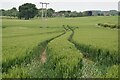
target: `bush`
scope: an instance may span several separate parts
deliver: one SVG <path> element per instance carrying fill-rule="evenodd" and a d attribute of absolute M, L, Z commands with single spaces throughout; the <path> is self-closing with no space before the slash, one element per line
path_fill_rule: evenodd
<path fill-rule="evenodd" d="M 120 25 L 113 24 L 103 23 L 98 23 L 98 26 L 104 27 L 115 28 L 119 29 L 120 27 Z"/>

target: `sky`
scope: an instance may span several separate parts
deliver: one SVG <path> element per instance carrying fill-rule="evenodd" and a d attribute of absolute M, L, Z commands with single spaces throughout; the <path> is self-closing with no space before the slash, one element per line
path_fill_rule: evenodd
<path fill-rule="evenodd" d="M 50 4 L 49 3 L 48 8 L 52 8 L 56 11 L 65 10 L 78 11 L 79 13 L 79 11 L 94 10 L 100 10 L 104 11 L 113 10 L 118 10 L 118 4 L 119 0 L 0 0 L 0 9 L 5 9 L 5 10 L 13 8 L 11 7 L 16 7 L 18 9 L 19 6 L 25 3 L 31 3 L 35 4 L 37 8 L 41 8 L 41 4 L 38 3 L 43 2 L 49 2 Z"/>

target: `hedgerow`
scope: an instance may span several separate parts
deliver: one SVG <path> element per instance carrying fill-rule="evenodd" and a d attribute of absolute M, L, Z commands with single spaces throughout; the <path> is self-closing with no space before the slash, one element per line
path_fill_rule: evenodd
<path fill-rule="evenodd" d="M 120 25 L 113 24 L 103 23 L 98 23 L 98 26 L 105 27 L 113 28 L 120 29 Z"/>

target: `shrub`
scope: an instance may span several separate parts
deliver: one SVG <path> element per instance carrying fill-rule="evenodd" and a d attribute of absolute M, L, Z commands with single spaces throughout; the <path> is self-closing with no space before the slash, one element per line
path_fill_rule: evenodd
<path fill-rule="evenodd" d="M 113 24 L 103 23 L 98 23 L 98 26 L 104 27 L 115 28 L 119 29 L 120 27 L 120 25 Z"/>

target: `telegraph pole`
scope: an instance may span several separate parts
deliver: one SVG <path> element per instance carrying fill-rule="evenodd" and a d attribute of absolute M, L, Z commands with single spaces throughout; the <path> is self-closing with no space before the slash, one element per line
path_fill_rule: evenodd
<path fill-rule="evenodd" d="M 43 19 L 43 3 L 41 3 L 42 5 L 42 16 L 41 14 L 42 17 L 42 21 Z"/>
<path fill-rule="evenodd" d="M 47 20 L 47 5 L 50 3 L 45 3 L 46 5 L 46 11 L 45 16 Z"/>
<path fill-rule="evenodd" d="M 42 16 L 41 14 L 42 20 L 42 24 L 44 24 L 43 22 L 44 18 L 44 14 L 43 10 L 44 4 L 46 5 L 45 10 L 46 10 L 45 13 L 45 21 L 47 18 L 47 5 L 50 3 L 46 3 L 40 2 L 41 5 L 42 3 Z M 44 25 L 42 25 L 42 26 L 43 26 Z"/>

